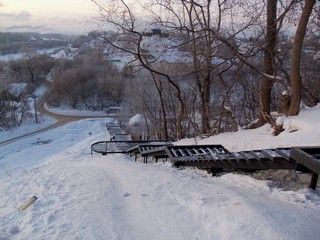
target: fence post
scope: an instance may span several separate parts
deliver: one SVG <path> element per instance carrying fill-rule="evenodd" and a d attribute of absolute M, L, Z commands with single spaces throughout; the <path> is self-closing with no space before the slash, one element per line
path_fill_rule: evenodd
<path fill-rule="evenodd" d="M 316 189 L 318 180 L 318 174 L 317 174 L 313 172 L 312 174 L 311 181 L 309 187 L 310 188 L 314 190 Z"/>

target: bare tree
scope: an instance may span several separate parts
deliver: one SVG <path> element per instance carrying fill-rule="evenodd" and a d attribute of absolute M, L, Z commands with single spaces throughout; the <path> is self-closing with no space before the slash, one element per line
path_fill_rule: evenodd
<path fill-rule="evenodd" d="M 182 91 L 178 83 L 174 81 L 171 76 L 157 69 L 152 63 L 145 52 L 142 46 L 143 38 L 143 31 L 137 18 L 134 11 L 134 7 L 129 5 L 126 1 L 113 1 L 113 4 L 109 4 L 107 5 L 95 0 L 91 0 L 99 9 L 100 18 L 99 19 L 102 23 L 111 24 L 113 28 L 119 31 L 117 42 L 113 38 L 101 31 L 99 37 L 103 39 L 114 48 L 127 53 L 134 57 L 135 63 L 143 67 L 153 74 L 162 78 L 170 84 L 174 89 L 176 98 L 178 99 L 179 109 L 177 115 L 177 119 L 175 123 L 176 127 L 176 138 L 181 139 L 183 136 L 183 124 L 182 124 L 185 113 L 185 104 L 183 100 Z"/>
<path fill-rule="evenodd" d="M 123 86 L 120 73 L 112 64 L 104 59 L 101 49 L 92 49 L 76 60 L 63 60 L 59 62 L 53 70 L 53 86 L 52 93 L 48 102 L 52 105 L 66 104 L 74 108 L 81 108 L 83 107 L 90 110 L 105 110 L 112 105 L 119 104 L 122 100 L 122 94 L 121 90 Z"/>
<path fill-rule="evenodd" d="M 267 75 L 271 76 L 275 76 L 275 60 L 277 41 L 277 0 L 267 0 L 267 22 L 265 38 L 264 43 L 264 71 Z M 259 121 L 258 125 L 263 125 L 266 121 L 266 116 L 270 116 L 271 94 L 273 82 L 269 77 L 263 76 L 261 80 L 260 87 L 260 112 Z"/>
<path fill-rule="evenodd" d="M 228 1 L 194 0 L 187 1 L 183 0 L 176 1 L 170 0 L 154 0 L 145 4 L 136 3 L 139 9 L 138 15 L 134 7 L 123 0 L 113 0 L 111 4 L 96 0 L 91 0 L 99 9 L 98 21 L 102 26 L 98 35 L 113 47 L 132 56 L 132 66 L 145 68 L 150 72 L 161 103 L 162 121 L 166 118 L 165 126 L 170 126 L 173 119 L 176 129 L 176 138 L 182 138 L 187 134 L 186 130 L 192 126 L 203 134 L 210 134 L 218 128 L 226 129 L 222 122 L 225 117 L 229 119 L 229 126 L 236 125 L 237 121 L 235 113 L 241 114 L 239 110 L 242 103 L 234 103 L 233 98 L 235 90 L 231 88 L 240 89 L 244 81 L 240 80 L 234 73 L 243 72 L 254 81 L 261 79 L 259 98 L 260 104 L 260 113 L 258 126 L 264 124 L 276 104 L 272 100 L 280 88 L 286 85 L 288 79 L 291 86 L 291 101 L 297 95 L 294 78 L 296 74 L 280 59 L 278 51 L 279 44 L 278 37 L 284 28 L 284 24 L 289 22 L 289 17 L 300 12 L 298 7 L 299 1 L 295 0 Z M 146 27 L 141 18 L 142 11 L 149 24 L 155 23 L 172 36 L 171 40 L 176 42 L 174 47 L 182 53 L 179 61 L 173 63 L 164 61 L 164 56 L 172 50 L 168 47 L 155 54 L 144 46 L 144 39 L 150 32 L 144 32 Z M 104 31 L 106 25 L 117 32 L 111 36 Z M 190 104 L 186 99 L 187 92 L 195 102 Z M 292 67 L 297 68 L 295 57 L 292 55 Z M 301 19 L 309 18 L 303 9 Z M 295 48 L 301 50 L 301 45 L 297 44 L 301 40 L 297 39 Z M 195 110 L 201 118 L 199 122 L 195 117 Z M 163 92 L 164 88 L 168 90 L 168 99 Z M 242 94 L 248 99 L 255 95 Z M 249 84 L 251 88 L 256 89 L 256 84 Z M 196 94 L 190 94 L 189 89 L 195 90 Z M 174 71 L 170 70 L 169 65 L 174 66 Z M 164 81 L 168 84 L 168 88 L 164 87 Z M 224 89 L 222 94 L 216 89 Z M 252 108 L 256 105 L 250 103 Z M 299 24 L 298 29 L 302 29 Z"/>
<path fill-rule="evenodd" d="M 314 0 L 304 0 L 305 4 L 303 8 L 297 28 L 295 35 L 293 48 L 292 51 L 291 69 L 290 80 L 291 93 L 290 96 L 290 103 L 288 111 L 289 116 L 297 115 L 300 111 L 301 95 L 301 88 L 302 90 L 301 79 L 300 69 L 302 49 L 305 36 L 308 23 L 314 6 L 316 1 Z"/>

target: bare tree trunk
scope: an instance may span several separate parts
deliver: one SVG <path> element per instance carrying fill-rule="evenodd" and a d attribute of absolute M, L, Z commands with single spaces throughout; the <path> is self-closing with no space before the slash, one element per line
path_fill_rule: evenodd
<path fill-rule="evenodd" d="M 160 106 L 162 117 L 163 123 L 163 127 L 164 137 L 162 137 L 166 140 L 169 140 L 168 128 L 167 117 L 165 105 L 162 89 L 162 85 L 160 81 L 160 87 L 161 91 L 160 89 L 158 93 L 159 94 Z M 162 129 L 161 126 L 160 124 L 160 129 Z"/>
<path fill-rule="evenodd" d="M 211 92 L 210 88 L 211 74 L 213 67 L 211 62 L 212 58 L 212 42 L 211 31 L 205 28 L 209 28 L 211 20 L 210 15 L 210 7 L 211 1 L 208 1 L 205 6 L 201 6 L 195 1 L 191 1 L 189 2 L 184 2 L 184 6 L 188 14 L 189 26 L 192 38 L 192 49 L 191 51 L 193 60 L 193 64 L 194 72 L 201 103 L 200 109 L 201 115 L 201 130 L 202 134 L 206 134 L 210 133 L 210 100 Z M 199 33 L 196 28 L 198 24 L 202 25 L 202 28 L 205 29 L 201 35 L 202 42 L 203 46 L 199 46 Z M 203 64 L 201 62 L 201 56 L 205 59 Z"/>
<path fill-rule="evenodd" d="M 169 138 L 168 130 L 167 115 L 166 111 L 164 98 L 163 93 L 163 87 L 161 81 L 161 79 L 158 83 L 155 78 L 155 75 L 151 71 L 152 78 L 158 94 L 160 103 L 161 118 L 160 129 L 161 133 L 162 131 L 162 126 L 163 128 L 163 134 L 164 134 L 163 138 L 166 140 L 170 139 Z M 162 136 L 161 137 L 162 139 Z"/>
<path fill-rule="evenodd" d="M 295 36 L 293 48 L 292 53 L 291 70 L 290 81 L 291 91 L 290 104 L 288 112 L 288 116 L 293 116 L 298 114 L 300 110 L 301 96 L 301 84 L 300 65 L 302 49 L 304 39 L 309 19 L 314 5 L 317 0 L 305 0 L 305 4 L 303 8 L 302 13 L 300 18 Z"/>
<path fill-rule="evenodd" d="M 277 26 L 276 22 L 277 16 L 277 0 L 267 0 L 267 25 L 265 38 L 264 57 L 264 70 L 267 75 L 273 76 L 275 72 L 274 70 L 275 66 L 274 62 L 275 58 L 275 52 L 277 41 Z M 260 103 L 260 112 L 259 117 L 258 126 L 262 126 L 263 124 L 267 122 L 266 115 L 270 115 L 271 95 L 273 85 L 273 81 L 269 78 L 264 75 L 261 80 L 260 87 L 260 93 L 259 97 Z"/>
<path fill-rule="evenodd" d="M 184 115 L 185 113 L 185 103 L 182 97 L 181 96 L 181 90 L 179 89 L 177 89 L 178 93 L 177 95 L 179 103 L 179 108 L 177 120 L 176 125 L 176 137 L 178 141 L 184 137 L 185 137 L 183 133 L 183 123 L 182 125 Z"/>

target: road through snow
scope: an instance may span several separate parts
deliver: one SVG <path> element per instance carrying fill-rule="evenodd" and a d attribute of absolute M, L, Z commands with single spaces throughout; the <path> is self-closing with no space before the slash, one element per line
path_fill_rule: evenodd
<path fill-rule="evenodd" d="M 4 145 L 32 136 L 34 136 L 47 131 L 64 125 L 71 122 L 78 121 L 84 119 L 90 118 L 94 118 L 109 117 L 106 115 L 99 115 L 97 116 L 93 114 L 87 115 L 69 115 L 61 113 L 58 113 L 50 111 L 46 108 L 46 96 L 44 95 L 40 100 L 38 103 L 38 112 L 48 117 L 55 119 L 53 123 L 49 125 L 33 131 L 29 131 L 29 132 L 22 135 L 10 138 L 3 141 L 0 141 L 0 146 Z"/>

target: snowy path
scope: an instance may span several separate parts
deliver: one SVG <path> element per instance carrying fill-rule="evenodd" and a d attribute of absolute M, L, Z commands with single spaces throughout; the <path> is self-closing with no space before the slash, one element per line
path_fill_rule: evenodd
<path fill-rule="evenodd" d="M 4 194 L 9 197 L 5 200 L 5 207 L 11 208 L 12 214 L 4 218 L 6 223 L 4 230 L 10 221 L 12 225 L 6 231 L 15 233 L 12 239 L 30 238 L 37 239 L 311 239 L 320 232 L 317 227 L 317 223 L 308 218 L 320 220 L 318 206 L 310 203 L 303 196 L 293 192 L 289 193 L 283 193 L 268 187 L 264 182 L 256 182 L 248 177 L 239 177 L 232 174 L 221 179 L 217 179 L 199 175 L 192 171 L 178 171 L 165 164 L 147 165 L 133 162 L 120 156 L 116 157 L 88 156 L 86 160 L 74 153 L 66 153 L 67 158 L 70 163 L 57 166 L 57 161 L 32 170 L 15 179 L 9 180 L 12 185 Z M 12 210 L 13 204 L 22 203 L 30 193 L 35 194 L 39 198 L 29 210 L 21 213 L 16 211 L 17 205 Z M 239 180 L 249 187 L 240 186 Z"/>
<path fill-rule="evenodd" d="M 201 240 L 252 239 L 316 239 L 320 234 L 319 224 L 320 218 L 320 197 L 318 193 L 306 189 L 298 191 L 283 191 L 277 188 L 270 182 L 256 180 L 250 177 L 233 174 L 227 174 L 221 177 L 212 177 L 201 170 L 189 169 L 180 170 L 171 167 L 169 163 L 146 164 L 135 162 L 128 156 L 118 154 L 104 156 L 97 154 L 90 155 L 90 144 L 105 138 L 104 127 L 105 123 L 98 120 L 82 120 L 42 134 L 38 138 L 53 140 L 44 145 L 29 145 L 36 140 L 29 138 L 29 144 L 25 138 L 22 142 L 13 143 L 12 147 L 20 146 L 21 150 L 13 155 L 8 150 L 3 158 L 7 161 L 13 161 L 18 157 L 31 155 L 36 149 L 39 153 L 33 155 L 33 165 L 0 180 L 1 203 L 0 208 L 0 239 L 73 239 L 144 240 L 197 239 Z M 18 208 L 34 194 L 39 199 L 25 211 L 19 213 Z M 90 130 L 93 135 L 86 134 Z"/>

